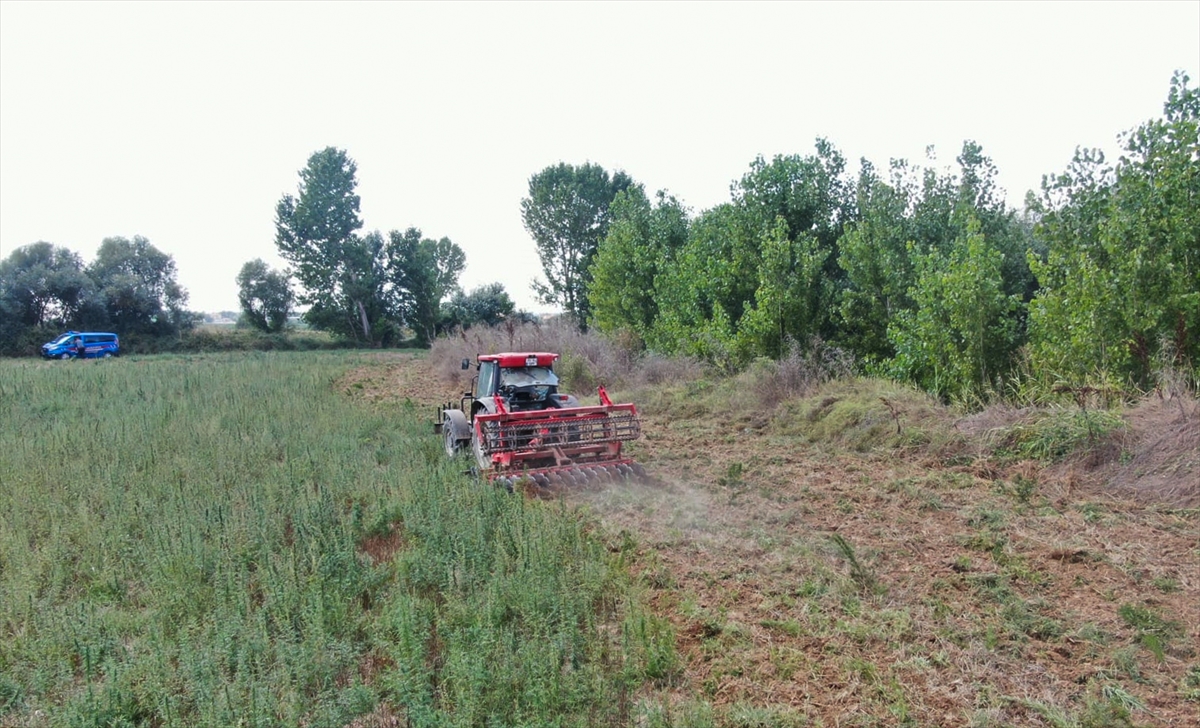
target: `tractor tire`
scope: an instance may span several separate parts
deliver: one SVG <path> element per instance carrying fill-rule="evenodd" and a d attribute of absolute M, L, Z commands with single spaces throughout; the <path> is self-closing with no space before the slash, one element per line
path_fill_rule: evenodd
<path fill-rule="evenodd" d="M 492 465 L 490 454 L 486 449 L 484 442 L 481 441 L 478 430 L 472 429 L 471 448 L 475 458 L 477 466 L 481 472 L 486 471 L 491 469 Z"/>
<path fill-rule="evenodd" d="M 459 410 L 445 410 L 442 414 L 442 430 L 444 451 L 449 458 L 453 459 L 467 448 L 469 441 L 470 426 L 464 413 Z"/>
<path fill-rule="evenodd" d="M 443 426 L 444 449 L 448 457 L 454 459 L 463 449 L 463 442 L 457 437 L 453 428 L 448 426 Z"/>

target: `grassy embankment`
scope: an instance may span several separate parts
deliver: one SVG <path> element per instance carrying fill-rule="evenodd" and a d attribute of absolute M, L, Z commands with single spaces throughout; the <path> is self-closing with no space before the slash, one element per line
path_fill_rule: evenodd
<path fill-rule="evenodd" d="M 616 725 L 632 720 L 638 686 L 675 669 L 670 631 L 635 604 L 620 560 L 591 534 L 589 525 L 554 503 L 528 502 L 480 485 L 446 462 L 422 412 L 407 404 L 371 404 L 344 396 L 333 386 L 339 375 L 366 355 L 306 353 L 59 362 L 0 361 L 0 724 L 18 726 L 342 725 L 362 715 L 370 725 L 406 718 L 413 725 Z"/>

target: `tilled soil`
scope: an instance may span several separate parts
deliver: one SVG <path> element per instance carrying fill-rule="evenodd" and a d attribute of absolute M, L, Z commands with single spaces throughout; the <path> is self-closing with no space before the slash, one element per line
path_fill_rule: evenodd
<path fill-rule="evenodd" d="M 1151 498 L 1035 462 L 943 462 L 916 451 L 846 453 L 711 416 L 682 419 L 643 413 L 644 438 L 630 450 L 662 482 L 652 485 L 633 483 L 568 494 L 567 499 L 594 514 L 606 532 L 633 540 L 633 566 L 656 613 L 673 623 L 682 665 L 649 696 L 681 707 L 700 701 L 714 705 L 721 725 L 889 725 L 956 726 L 1130 725 L 1193 726 L 1200 724 L 1200 511 L 1159 505 Z M 338 385 L 374 400 L 410 400 L 429 408 L 460 395 L 455 386 L 438 381 L 422 360 L 400 356 L 359 369 Z M 1149 439 L 1150 447 L 1164 448 L 1160 437 Z M 1195 456 L 1185 451 L 1171 463 Z"/>

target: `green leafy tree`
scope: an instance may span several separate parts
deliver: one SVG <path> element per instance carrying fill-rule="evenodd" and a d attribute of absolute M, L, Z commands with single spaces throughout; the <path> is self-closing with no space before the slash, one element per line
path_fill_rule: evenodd
<path fill-rule="evenodd" d="M 342 335 L 372 346 L 391 346 L 400 342 L 402 317 L 398 292 L 392 283 L 391 264 L 388 254 L 389 239 L 376 230 L 368 234 L 354 237 L 342 247 L 343 259 L 337 282 L 340 298 L 333 300 L 334 305 L 326 307 L 320 302 L 309 309 L 308 316 L 318 323 L 327 319 L 328 325 L 318 326 Z"/>
<path fill-rule="evenodd" d="M 1048 245 L 1044 256 L 1030 255 L 1030 263 L 1043 288 L 1030 305 L 1030 329 L 1032 361 L 1035 370 L 1052 376 L 1079 380 L 1094 372 L 1127 371 L 1129 349 L 1124 345 L 1124 327 L 1118 312 L 1120 293 L 1109 273 L 1113 265 L 1109 251 L 1100 242 L 1102 225 L 1112 197 L 1112 173 L 1100 151 L 1079 149 L 1065 172 L 1043 180 L 1042 198 L 1029 200 L 1040 217 L 1034 233 Z"/>
<path fill-rule="evenodd" d="M 737 367 L 755 354 L 779 354 L 784 337 L 813 333 L 829 338 L 835 331 L 834 305 L 844 276 L 837 264 L 838 241 L 846 223 L 855 217 L 852 186 L 844 177 L 845 160 L 830 143 L 819 138 L 815 155 L 776 156 L 769 162 L 759 156 L 734 187 L 731 202 L 703 212 L 690 223 L 687 241 L 656 278 L 655 299 L 659 314 L 646 340 L 653 349 L 685 352 L 710 359 L 724 367 Z"/>
<path fill-rule="evenodd" d="M 515 315 L 520 315 L 515 310 L 515 305 L 502 283 L 497 282 L 476 287 L 467 294 L 458 288 L 447 301 L 443 303 L 439 325 L 439 331 L 447 331 L 455 327 L 466 329 L 475 325 L 494 326 Z"/>
<path fill-rule="evenodd" d="M 141 333 L 155 335 L 169 335 L 190 327 L 194 319 L 186 309 L 187 293 L 176 281 L 177 270 L 173 257 L 157 249 L 145 237 L 135 236 L 132 240 L 121 237 L 103 239 L 94 262 L 86 270 L 98 289 L 98 299 L 103 302 L 108 324 L 119 333 Z"/>
<path fill-rule="evenodd" d="M 1029 226 L 1008 209 L 995 182 L 996 169 L 976 142 L 966 141 L 958 158 L 959 170 L 957 174 L 909 166 L 904 160 L 892 160 L 886 181 L 865 161 L 857 186 L 857 216 L 839 242 L 839 265 L 846 276 L 838 307 L 838 343 L 855 353 L 871 369 L 887 369 L 886 364 L 896 353 L 887 331 L 899 313 L 913 311 L 916 305 L 909 293 L 917 284 L 917 267 L 909 251 L 947 255 L 969 235 L 968 225 L 974 225 L 1001 257 L 1000 284 L 1005 295 L 1015 295 L 1027 303 L 1036 287 L 1025 256 L 1031 245 Z M 1011 314 L 1019 342 L 1024 336 L 1024 308 L 1015 309 Z"/>
<path fill-rule="evenodd" d="M 746 217 L 730 202 L 704 211 L 691 222 L 685 244 L 657 277 L 655 283 L 655 296 L 658 313 L 645 343 L 652 349 L 668 353 L 682 353 L 706 359 L 727 369 L 737 366 L 736 325 L 757 286 L 758 252 L 753 243 L 755 231 L 748 229 Z"/>
<path fill-rule="evenodd" d="M 785 354 L 790 341 L 808 342 L 825 320 L 832 296 L 831 286 L 824 273 L 824 264 L 831 251 L 820 246 L 815 236 L 805 235 L 789 238 L 787 222 L 780 216 L 762 244 L 759 272 L 759 286 L 755 294 L 755 305 L 745 313 L 740 329 L 741 348 L 749 355 L 760 355 L 778 358 Z"/>
<path fill-rule="evenodd" d="M 621 170 L 611 175 L 601 166 L 589 163 L 577 167 L 562 163 L 546 168 L 529 179 L 529 195 L 521 201 L 522 219 L 537 248 L 546 280 L 534 280 L 534 288 L 542 303 L 561 306 L 582 330 L 588 326 L 590 311 L 587 290 L 591 277 L 591 266 L 600 242 L 606 236 L 610 220 L 610 207 L 616 195 L 633 184 L 631 178 Z"/>
<path fill-rule="evenodd" d="M 372 346 L 388 346 L 399 342 L 404 325 L 412 330 L 419 344 L 427 345 L 435 333 L 440 303 L 454 288 L 466 261 L 461 249 L 447 238 L 436 240 L 423 239 L 418 229 L 358 235 L 360 198 L 356 193 L 356 164 L 343 151 L 330 147 L 313 154 L 300 174 L 299 196 L 284 195 L 276 207 L 276 244 L 303 288 L 299 301 L 310 306 L 304 318 L 313 326 Z"/>
<path fill-rule="evenodd" d="M 239 289 L 239 300 L 244 318 L 254 327 L 264 332 L 275 333 L 284 331 L 295 298 L 287 271 L 272 271 L 262 259 L 254 259 L 244 264 L 236 279 Z"/>
<path fill-rule="evenodd" d="M 857 218 L 847 225 L 845 233 L 839 241 L 838 264 L 845 277 L 838 304 L 838 340 L 871 368 L 880 366 L 896 354 L 888 333 L 888 327 L 900 312 L 913 310 L 916 305 L 909 294 L 918 280 L 911 250 L 947 253 L 963 232 L 959 223 L 969 215 L 955 213 L 961 210 L 976 213 L 971 195 L 962 192 L 958 176 L 912 166 L 906 160 L 891 160 L 888 180 L 883 180 L 865 160 L 857 185 Z M 927 155 L 933 159 L 933 148 L 928 148 Z"/>
<path fill-rule="evenodd" d="M 1029 256 L 1042 287 L 1030 310 L 1031 347 L 1034 366 L 1054 376 L 1076 382 L 1096 374 L 1114 376 L 1146 387 L 1164 342 L 1179 364 L 1194 366 L 1200 359 L 1200 201 L 1200 94 L 1185 74 L 1177 73 L 1172 79 L 1163 117 L 1146 122 L 1124 137 L 1124 153 L 1115 165 L 1108 165 L 1100 153 L 1081 149 L 1066 172 L 1045 180 L 1036 212 L 1041 216 L 1034 233 L 1046 247 L 1045 257 Z"/>
<path fill-rule="evenodd" d="M 25 355 L 35 351 L 46 339 L 65 329 L 79 329 L 102 323 L 106 315 L 96 296 L 95 287 L 85 270 L 80 256 L 70 251 L 42 241 L 15 249 L 7 258 L 0 262 L 0 354 Z"/>
<path fill-rule="evenodd" d="M 1000 272 L 1003 290 L 1008 295 L 1019 296 L 1026 304 L 1037 290 L 1037 282 L 1029 266 L 1027 254 L 1032 244 L 1031 231 L 1017 219 L 1016 212 L 1006 205 L 1003 192 L 998 186 L 996 180 L 997 170 L 992 161 L 983 154 L 982 146 L 971 140 L 966 140 L 957 159 L 961 172 L 957 183 L 958 203 L 948 222 L 954 227 L 954 237 L 958 238 L 970 232 L 966 229 L 971 217 L 979 222 L 981 232 L 988 241 L 989 246 L 999 251 L 1002 256 Z M 1019 335 L 1024 337 L 1023 327 Z"/>
<path fill-rule="evenodd" d="M 0 262 L 0 300 L 5 308 L 4 323 L 14 330 L 46 326 L 73 327 L 80 325 L 88 313 L 95 319 L 95 311 L 89 311 L 89 304 L 94 302 L 94 286 L 86 272 L 81 258 L 75 252 L 44 242 L 38 242 L 15 249 L 7 258 Z"/>
<path fill-rule="evenodd" d="M 600 245 L 591 270 L 591 280 L 588 286 L 588 299 L 595 327 L 604 332 L 631 330 L 644 340 L 658 317 L 657 280 L 686 242 L 689 223 L 686 210 L 677 199 L 660 190 L 656 203 L 652 205 L 641 184 L 635 184 L 616 195 L 610 210 L 612 219 L 608 233 Z"/>
<path fill-rule="evenodd" d="M 760 229 L 773 228 L 778 217 L 784 218 L 790 236 L 809 235 L 816 237 L 824 247 L 833 247 L 841 235 L 844 224 L 855 217 L 852 183 L 845 178 L 845 159 L 833 144 L 823 138 L 818 138 L 815 143 L 815 153 L 807 156 L 793 155 L 777 155 L 769 162 L 760 156 L 751 163 L 750 169 L 733 188 L 734 203 L 757 221 Z"/>
<path fill-rule="evenodd" d="M 20 312 L 17 303 L 8 296 L 4 281 L 0 278 L 0 355 L 18 355 L 27 352 L 34 343 L 25 339 L 33 329 L 20 323 Z"/>
<path fill-rule="evenodd" d="M 887 326 L 897 314 L 914 306 L 908 290 L 917 282 L 908 246 L 917 233 L 910 210 L 920 194 L 919 186 L 906 162 L 897 160 L 891 163 L 891 180 L 881 180 L 872 166 L 865 162 L 858 182 L 857 203 L 860 218 L 850 225 L 839 243 L 839 264 L 845 273 L 846 286 L 842 293 L 838 310 L 840 321 L 838 341 L 869 365 L 890 359 L 895 354 L 887 334 Z"/>
<path fill-rule="evenodd" d="M 754 232 L 748 243 L 759 265 L 764 264 L 760 253 L 766 244 L 777 245 L 777 221 L 781 219 L 787 224 L 782 229 L 789 242 L 804 248 L 813 247 L 812 254 L 821 257 L 821 281 L 805 283 L 815 292 L 820 289 L 834 296 L 844 285 L 844 272 L 838 265 L 838 249 L 845 225 L 856 217 L 853 185 L 845 176 L 845 158 L 828 140 L 819 137 L 815 143 L 815 153 L 807 156 L 779 155 L 768 162 L 759 156 L 734 189 L 734 204 L 746 218 L 746 227 Z M 832 307 L 824 306 L 810 313 L 817 319 L 803 323 L 803 327 L 826 338 L 834 338 L 836 323 Z M 753 341 L 753 335 L 748 332 L 744 335 L 757 351 L 771 351 L 778 347 L 770 341 Z M 760 270 L 752 278 L 752 294 L 742 299 L 748 303 L 757 294 L 764 276 Z M 761 315 L 756 313 L 752 327 L 757 332 L 767 332 L 760 324 Z M 778 275 L 781 251 L 776 247 L 775 270 L 766 276 Z"/>
<path fill-rule="evenodd" d="M 441 303 L 457 286 L 457 280 L 465 265 L 465 255 L 459 247 L 447 238 L 436 240 L 423 238 L 420 229 L 410 228 L 404 232 L 390 231 L 385 251 L 389 279 L 394 289 L 400 317 L 414 332 L 418 345 L 427 347 L 436 335 Z"/>
<path fill-rule="evenodd" d="M 922 387 L 943 397 L 967 398 L 986 394 L 1012 366 L 1018 337 L 1013 313 L 1022 305 L 1018 296 L 1004 294 L 1001 272 L 1004 254 L 989 245 L 976 218 L 968 217 L 965 234 L 945 254 L 933 249 L 922 254 L 911 248 L 918 275 L 916 285 L 909 291 L 916 307 L 899 312 L 887 330 L 897 353 L 891 363 L 895 375 L 912 380 Z"/>
<path fill-rule="evenodd" d="M 376 234 L 360 237 L 355 233 L 363 226 L 359 215 L 360 199 L 356 192 L 356 163 L 342 150 L 330 147 L 313 154 L 300 174 L 298 196 L 284 195 L 276 206 L 276 244 L 282 257 L 289 262 L 302 289 L 297 301 L 310 307 L 304 317 L 314 328 L 326 330 L 340 336 L 373 345 L 386 344 L 394 335 L 394 326 L 379 326 L 394 313 L 394 302 L 389 300 L 382 236 Z"/>
<path fill-rule="evenodd" d="M 1180 73 L 1173 80 L 1162 118 L 1145 123 L 1125 137 L 1125 152 L 1116 165 L 1113 205 L 1101 238 L 1113 252 L 1115 282 L 1122 292 L 1120 311 L 1128 333 L 1135 377 L 1147 377 L 1162 340 L 1168 340 L 1179 357 L 1200 363 L 1200 89 L 1187 87 L 1188 78 Z"/>

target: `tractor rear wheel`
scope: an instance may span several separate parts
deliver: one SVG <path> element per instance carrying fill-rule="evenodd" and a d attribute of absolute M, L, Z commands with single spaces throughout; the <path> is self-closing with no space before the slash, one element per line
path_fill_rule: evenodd
<path fill-rule="evenodd" d="M 471 443 L 472 451 L 475 457 L 477 466 L 481 472 L 491 469 L 492 465 L 490 454 L 485 446 L 485 444 L 480 438 L 480 429 L 473 429 L 472 434 Z"/>
<path fill-rule="evenodd" d="M 447 422 L 443 424 L 444 446 L 445 451 L 448 457 L 453 458 L 462 451 L 465 442 L 457 437 L 453 427 Z"/>

